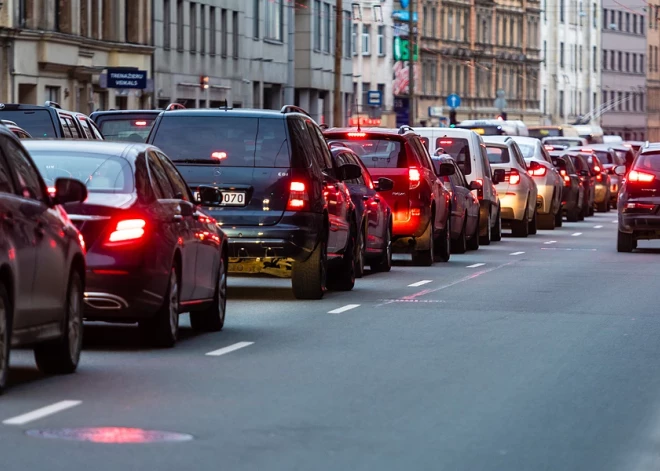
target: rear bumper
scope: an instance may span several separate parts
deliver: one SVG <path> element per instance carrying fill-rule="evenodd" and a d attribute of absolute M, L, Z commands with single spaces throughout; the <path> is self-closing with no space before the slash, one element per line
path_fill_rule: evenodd
<path fill-rule="evenodd" d="M 537 197 L 537 209 L 539 214 L 548 214 L 552 212 L 553 207 L 552 209 L 554 190 L 554 185 L 552 185 L 540 182 L 537 181 L 538 196 Z"/>
<path fill-rule="evenodd" d="M 607 199 L 608 185 L 602 184 L 596 184 L 594 194 L 594 202 L 597 203 L 601 203 L 603 202 Z"/>
<path fill-rule="evenodd" d="M 619 230 L 628 233 L 634 233 L 638 235 L 644 234 L 653 235 L 660 238 L 660 216 L 648 214 L 619 214 Z"/>
<path fill-rule="evenodd" d="M 501 195 L 500 199 L 502 219 L 505 220 L 523 220 L 525 217 L 525 211 L 527 204 L 527 193 L 507 191 Z"/>

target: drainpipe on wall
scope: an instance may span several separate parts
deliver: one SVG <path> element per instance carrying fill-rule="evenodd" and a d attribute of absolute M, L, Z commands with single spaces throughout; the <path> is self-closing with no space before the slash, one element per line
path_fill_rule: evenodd
<path fill-rule="evenodd" d="M 288 2 L 288 32 L 289 30 L 288 39 L 288 52 L 287 75 L 287 82 L 284 93 L 284 104 L 294 105 L 295 97 L 295 19 L 294 10 L 295 2 Z"/>
<path fill-rule="evenodd" d="M 155 37 L 154 33 L 155 29 L 155 0 L 151 0 L 151 10 L 150 14 L 151 32 L 150 44 L 153 46 L 151 57 L 151 64 L 152 84 L 153 84 L 151 96 L 151 109 L 156 109 L 158 106 L 158 99 L 157 94 L 158 88 L 156 83 L 155 62 L 156 47 L 155 42 Z"/>

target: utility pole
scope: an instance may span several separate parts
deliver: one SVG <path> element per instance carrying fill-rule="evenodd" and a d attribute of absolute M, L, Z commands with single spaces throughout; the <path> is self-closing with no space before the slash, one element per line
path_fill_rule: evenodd
<path fill-rule="evenodd" d="M 336 28 L 334 54 L 334 81 L 333 104 L 333 127 L 343 127 L 342 96 L 341 90 L 342 76 L 343 40 L 343 0 L 336 0 Z"/>
<path fill-rule="evenodd" d="M 414 27 L 415 29 L 414 14 L 415 10 L 414 8 L 415 0 L 409 0 L 409 24 L 408 26 L 409 30 L 408 34 L 409 42 L 408 40 L 409 50 L 409 126 L 415 126 L 415 105 L 414 96 L 415 98 L 414 89 L 415 84 L 414 75 L 414 62 L 415 40 Z"/>

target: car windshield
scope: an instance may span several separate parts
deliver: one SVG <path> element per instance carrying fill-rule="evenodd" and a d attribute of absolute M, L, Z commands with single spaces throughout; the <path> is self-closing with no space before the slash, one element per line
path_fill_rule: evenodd
<path fill-rule="evenodd" d="M 175 162 L 189 160 L 228 167 L 247 167 L 288 168 L 290 164 L 288 140 L 284 119 L 228 116 L 180 116 L 172 115 L 163 117 L 155 132 L 153 144 L 160 148 Z"/>
<path fill-rule="evenodd" d="M 1 119 L 15 122 L 20 127 L 28 132 L 33 138 L 48 138 L 57 137 L 56 131 L 53 122 L 50 112 L 45 109 L 39 109 L 35 110 L 3 110 L 0 114 Z"/>
<path fill-rule="evenodd" d="M 400 140 L 388 139 L 380 139 L 372 138 L 363 140 L 345 140 L 341 141 L 344 145 L 352 150 L 356 153 L 367 168 L 407 168 L 407 159 L 405 149 Z"/>
<path fill-rule="evenodd" d="M 133 142 L 146 142 L 149 133 L 155 121 L 153 118 L 148 119 L 140 118 L 113 118 L 109 119 L 104 119 L 100 121 L 99 127 L 103 135 L 106 140 Z"/>
<path fill-rule="evenodd" d="M 85 183 L 89 192 L 108 193 L 122 193 L 131 194 L 134 190 L 134 181 L 132 169 L 128 161 L 121 157 L 102 154 L 65 151 L 39 150 L 33 150 L 29 152 L 48 186 L 53 186 L 57 178 L 73 178 Z"/>
<path fill-rule="evenodd" d="M 505 147 L 495 147 L 487 146 L 487 150 L 488 158 L 490 164 L 504 164 L 510 162 L 509 150 Z"/>

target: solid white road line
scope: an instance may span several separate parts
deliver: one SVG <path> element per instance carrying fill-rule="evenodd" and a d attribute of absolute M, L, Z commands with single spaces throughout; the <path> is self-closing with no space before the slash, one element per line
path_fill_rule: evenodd
<path fill-rule="evenodd" d="M 617 223 L 618 221 L 619 220 L 615 220 L 611 221 L 611 223 Z"/>
<path fill-rule="evenodd" d="M 486 264 L 484 263 L 475 263 L 477 264 L 470 265 L 465 268 L 476 268 L 482 266 L 483 266 Z"/>
<path fill-rule="evenodd" d="M 546 245 L 549 245 L 554 244 L 558 241 L 552 240 L 551 241 L 547 241 L 543 243 Z"/>
<path fill-rule="evenodd" d="M 602 225 L 598 225 L 594 226 L 595 229 L 599 229 L 603 227 Z"/>
<path fill-rule="evenodd" d="M 575 237 L 575 236 L 579 236 L 583 234 L 580 232 L 575 232 L 577 233 L 570 234 Z"/>
<path fill-rule="evenodd" d="M 79 405 L 83 402 L 79 400 L 64 400 L 42 408 L 3 421 L 2 423 L 6 425 L 23 425 L 28 423 L 48 416 Z"/>
<path fill-rule="evenodd" d="M 213 351 L 206 353 L 206 356 L 220 356 L 246 347 L 254 344 L 254 342 L 241 342 Z"/>
<path fill-rule="evenodd" d="M 511 255 L 520 255 L 526 253 L 523 251 L 518 251 L 520 252 L 515 252 L 509 254 Z"/>
<path fill-rule="evenodd" d="M 349 304 L 342 307 L 332 310 L 327 313 L 332 314 L 337 314 L 345 312 L 356 308 L 360 306 L 360 304 Z"/>
<path fill-rule="evenodd" d="M 421 286 L 425 284 L 431 283 L 434 280 L 423 280 L 418 282 L 417 282 L 407 285 L 410 287 L 416 287 Z"/>

